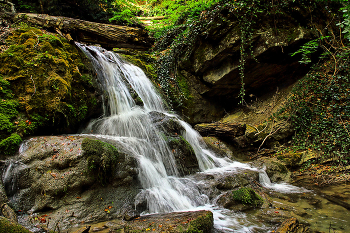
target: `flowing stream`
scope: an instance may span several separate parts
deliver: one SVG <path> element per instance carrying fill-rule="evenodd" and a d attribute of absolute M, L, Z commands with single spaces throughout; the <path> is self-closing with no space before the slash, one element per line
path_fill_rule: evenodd
<path fill-rule="evenodd" d="M 224 210 L 209 204 L 209 198 L 201 192 L 198 183 L 193 179 L 179 176 L 179 171 L 176 165 L 174 156 L 159 130 L 152 123 L 149 112 L 158 112 L 176 119 L 186 129 L 182 136 L 190 143 L 195 152 L 201 172 L 206 174 L 231 171 L 242 168 L 258 171 L 248 165 L 215 156 L 211 151 L 207 149 L 199 134 L 188 124 L 175 115 L 166 111 L 163 101 L 157 91 L 141 69 L 124 61 L 119 55 L 94 46 L 87 46 L 76 43 L 91 60 L 97 73 L 105 95 L 108 95 L 108 103 L 104 108 L 104 116 L 91 122 L 82 133 L 95 135 L 97 137 L 112 139 L 129 154 L 133 156 L 138 160 L 139 168 L 139 177 L 143 190 L 136 199 L 146 199 L 148 207 L 147 213 L 157 213 L 201 209 L 209 209 L 214 212 L 215 224 L 217 228 L 226 229 L 230 225 L 234 225 L 245 214 L 227 214 Z M 287 186 L 279 187 L 270 183 L 266 174 L 262 172 L 261 178 L 264 185 L 274 189 L 285 189 Z M 239 223 L 245 227 L 234 230 L 242 231 L 249 231 L 249 224 Z M 138 106 L 135 101 L 135 94 L 142 100 L 144 106 Z M 295 186 L 288 186 L 292 192 Z"/>

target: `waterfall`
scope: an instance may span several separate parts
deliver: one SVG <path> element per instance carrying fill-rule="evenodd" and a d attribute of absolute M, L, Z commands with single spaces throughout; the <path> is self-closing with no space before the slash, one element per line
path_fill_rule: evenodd
<path fill-rule="evenodd" d="M 197 206 L 206 204 L 208 199 L 205 195 L 201 195 L 195 184 L 187 178 L 179 178 L 179 172 L 176 165 L 174 155 L 160 132 L 152 123 L 149 112 L 159 112 L 176 120 L 182 125 L 185 130 L 182 136 L 190 143 L 194 150 L 201 171 L 228 164 L 228 160 L 216 158 L 205 146 L 199 134 L 188 124 L 175 115 L 166 111 L 162 100 L 157 91 L 141 69 L 123 60 L 119 55 L 96 46 L 87 46 L 77 43 L 81 50 L 90 58 L 97 73 L 99 80 L 105 93 L 108 97 L 108 105 L 104 107 L 104 117 L 91 121 L 82 133 L 91 133 L 98 137 L 113 139 L 125 151 L 137 159 L 139 166 L 139 177 L 143 190 L 137 197 L 147 199 L 149 213 L 169 212 L 192 209 Z M 142 100 L 144 106 L 138 106 L 134 100 L 135 94 Z"/>
<path fill-rule="evenodd" d="M 188 177 L 179 177 L 179 172 L 172 152 L 161 131 L 156 127 L 151 118 L 151 113 L 157 112 L 174 120 L 183 127 L 182 136 L 193 148 L 200 170 L 203 174 L 213 174 L 238 171 L 244 169 L 259 171 L 261 183 L 266 187 L 279 191 L 283 189 L 293 192 L 300 192 L 294 186 L 283 184 L 279 185 L 271 183 L 266 173 L 250 166 L 250 165 L 232 161 L 227 158 L 218 158 L 206 146 L 199 133 L 176 115 L 166 111 L 163 101 L 157 91 L 141 69 L 123 60 L 119 55 L 96 46 L 88 46 L 76 43 L 79 48 L 90 58 L 95 69 L 104 94 L 108 96 L 108 103 L 104 108 L 104 115 L 98 119 L 92 120 L 82 133 L 87 134 L 92 134 L 96 137 L 112 140 L 117 144 L 119 149 L 137 159 L 139 170 L 138 177 L 143 188 L 136 198 L 135 204 L 142 203 L 146 200 L 148 209 L 146 213 L 159 213 L 200 209 L 210 209 L 214 214 L 215 222 L 222 228 L 229 229 L 239 216 L 233 215 L 224 210 L 210 204 L 208 197 L 199 190 L 199 183 Z M 141 99 L 143 105 L 139 106 L 135 101 L 135 96 Z M 237 231 L 243 232 L 248 229 L 245 228 Z"/>

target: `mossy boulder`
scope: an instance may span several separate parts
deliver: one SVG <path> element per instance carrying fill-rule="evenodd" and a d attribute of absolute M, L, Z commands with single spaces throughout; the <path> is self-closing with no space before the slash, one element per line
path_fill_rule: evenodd
<path fill-rule="evenodd" d="M 49 229 L 53 231 L 57 223 L 61 231 L 71 227 L 83 221 L 87 222 L 94 221 L 106 221 L 113 218 L 122 219 L 126 214 L 130 216 L 139 214 L 134 210 L 134 201 L 141 187 L 137 179 L 138 172 L 136 159 L 121 152 L 117 152 L 118 145 L 107 143 L 97 140 L 80 136 L 49 136 L 47 137 L 36 137 L 25 141 L 19 154 L 3 164 L 4 178 L 4 186 L 8 198 L 3 200 L 9 200 L 8 205 L 24 213 L 30 212 L 46 219 L 46 224 L 36 218 L 20 218 L 26 226 L 40 226 L 47 228 L 47 222 L 50 221 Z M 92 156 L 99 157 L 93 163 L 88 159 Z"/>
<path fill-rule="evenodd" d="M 119 154 L 117 149 L 113 146 L 105 142 L 98 140 L 86 138 L 82 142 L 82 147 L 83 153 L 87 158 L 87 169 L 95 176 L 97 180 L 103 184 L 107 183 L 113 176 L 116 168 L 117 160 Z"/>
<path fill-rule="evenodd" d="M 167 141 L 172 152 L 175 158 L 175 160 L 177 167 L 179 171 L 182 176 L 192 174 L 199 171 L 199 167 L 197 159 L 194 150 L 187 140 L 182 136 L 178 136 L 176 137 L 169 137 L 168 136 Z"/>
<path fill-rule="evenodd" d="M 237 211 L 244 211 L 252 209 L 261 207 L 263 205 L 264 201 L 261 196 L 257 194 L 255 190 L 249 187 L 241 187 L 241 188 L 231 191 L 227 192 L 218 199 L 218 204 L 226 208 Z"/>
<path fill-rule="evenodd" d="M 166 115 L 165 114 L 160 112 L 153 111 L 149 113 L 152 123 L 162 132 L 167 136 L 174 137 L 181 135 L 185 131 L 184 127 L 180 124 L 179 120 L 175 117 L 170 116 Z"/>
<path fill-rule="evenodd" d="M 212 232 L 213 224 L 213 216 L 212 212 L 208 211 L 207 210 L 206 214 L 199 217 L 191 221 L 187 230 L 183 232 L 190 233 L 199 233 Z"/>
<path fill-rule="evenodd" d="M 262 157 L 252 162 L 252 166 L 257 167 L 266 171 L 266 173 L 270 179 L 272 183 L 285 182 L 289 182 L 290 180 L 291 173 L 287 168 L 284 162 L 274 157 Z"/>
<path fill-rule="evenodd" d="M 93 115 L 98 115 L 102 112 L 98 104 L 99 100 L 96 90 L 92 71 L 87 60 L 77 48 L 59 35 L 47 32 L 33 27 L 23 26 L 11 32 L 6 42 L 9 48 L 0 54 L 0 119 L 1 123 L 0 134 L 0 141 L 15 133 L 21 137 L 36 134 L 69 133 L 75 133 L 80 125 Z M 13 150 L 1 150 L 0 154 L 12 154 Z"/>
<path fill-rule="evenodd" d="M 251 188 L 247 188 L 243 187 L 245 188 L 241 188 L 232 192 L 232 198 L 236 201 L 244 205 L 248 205 L 258 207 L 256 206 L 261 206 L 263 202 L 263 199 Z"/>
<path fill-rule="evenodd" d="M 283 152 L 277 156 L 277 159 L 283 162 L 284 162 L 287 167 L 294 168 L 301 165 L 301 161 L 304 153 L 302 152 L 293 152 L 283 153 Z"/>

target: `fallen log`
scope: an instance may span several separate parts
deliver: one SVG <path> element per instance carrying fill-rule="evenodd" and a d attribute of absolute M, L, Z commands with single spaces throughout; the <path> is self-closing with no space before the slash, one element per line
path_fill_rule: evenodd
<path fill-rule="evenodd" d="M 92 22 L 72 18 L 56 16 L 52 16 L 45 14 L 20 13 L 15 15 L 15 19 L 23 21 L 48 29 L 52 29 L 62 34 L 67 38 L 71 37 L 73 40 L 83 42 L 95 44 L 99 44 L 103 47 L 110 49 L 111 48 L 130 48 L 144 50 L 150 48 L 154 41 L 149 36 L 146 30 L 141 28 L 132 27 L 115 25 Z"/>
<path fill-rule="evenodd" d="M 230 123 L 225 123 L 215 122 L 217 123 L 201 124 L 195 125 L 195 129 L 203 136 L 215 136 L 221 138 L 233 139 L 239 136 L 241 136 L 245 134 L 246 129 L 246 125 Z"/>

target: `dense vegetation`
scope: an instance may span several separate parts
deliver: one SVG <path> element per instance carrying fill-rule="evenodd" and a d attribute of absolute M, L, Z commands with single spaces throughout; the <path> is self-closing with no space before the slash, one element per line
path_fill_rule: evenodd
<path fill-rule="evenodd" d="M 294 139 L 294 144 L 296 149 L 310 149 L 318 151 L 320 154 L 319 161 L 328 160 L 331 156 L 336 164 L 347 165 L 350 163 L 350 157 L 349 153 L 350 145 L 350 108 L 349 104 L 350 98 L 350 65 L 349 58 L 350 52 L 349 41 L 341 36 L 330 35 L 328 36 L 322 36 L 317 40 L 312 41 L 304 45 L 298 52 L 303 53 L 301 63 L 311 63 L 310 55 L 317 50 L 321 52 L 320 59 L 312 68 L 310 72 L 301 80 L 297 84 L 294 88 L 286 107 L 282 109 L 281 115 L 290 118 L 295 129 L 296 133 Z"/>

